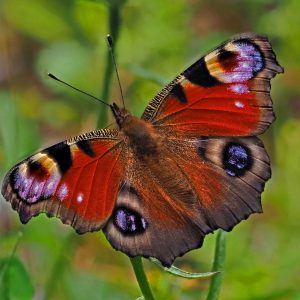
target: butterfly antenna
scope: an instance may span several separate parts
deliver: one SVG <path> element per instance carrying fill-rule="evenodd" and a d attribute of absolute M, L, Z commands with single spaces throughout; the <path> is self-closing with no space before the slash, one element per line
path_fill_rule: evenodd
<path fill-rule="evenodd" d="M 108 33 L 107 38 L 109 49 L 112 59 L 116 73 L 119 87 L 120 92 L 122 100 L 123 106 L 125 109 L 125 103 L 122 88 L 120 80 L 118 71 L 114 54 L 113 49 L 113 40 L 111 36 Z"/>
<path fill-rule="evenodd" d="M 70 87 L 75 90 L 92 98 L 93 99 L 97 100 L 97 101 L 102 103 L 108 106 L 110 106 L 109 104 L 98 98 L 92 95 L 77 88 L 69 84 L 53 75 L 54 74 L 48 73 L 48 76 L 53 79 L 61 83 Z"/>

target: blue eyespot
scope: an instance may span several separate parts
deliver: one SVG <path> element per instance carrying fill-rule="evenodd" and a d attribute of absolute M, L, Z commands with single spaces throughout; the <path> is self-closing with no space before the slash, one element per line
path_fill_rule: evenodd
<path fill-rule="evenodd" d="M 122 233 L 127 234 L 137 234 L 141 233 L 145 231 L 148 225 L 147 221 L 139 214 L 128 208 L 122 207 L 124 208 L 117 208 L 114 214 L 114 223 L 115 225 Z"/>
<path fill-rule="evenodd" d="M 228 175 L 233 177 L 236 176 L 242 176 L 244 175 L 246 171 L 250 169 L 252 165 L 252 159 L 251 154 L 249 149 L 243 145 L 235 143 L 228 143 L 224 149 L 223 156 L 223 164 L 224 168 Z"/>

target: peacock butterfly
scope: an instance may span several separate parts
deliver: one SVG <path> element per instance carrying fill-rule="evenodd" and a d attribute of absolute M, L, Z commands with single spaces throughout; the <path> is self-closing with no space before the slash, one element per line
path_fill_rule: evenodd
<path fill-rule="evenodd" d="M 263 133 L 275 119 L 270 94 L 270 79 L 284 70 L 277 62 L 275 55 L 267 38 L 253 33 L 246 33 L 231 38 L 197 61 L 173 80 L 149 103 L 140 120 L 114 102 L 110 107 L 119 129 L 101 129 L 77 136 L 48 148 L 24 160 L 12 168 L 5 177 L 1 193 L 18 213 L 22 223 L 26 223 L 33 217 L 44 211 L 49 217 L 58 216 L 63 223 L 72 225 L 79 234 L 102 229 L 112 246 L 130 256 L 156 257 L 164 266 L 170 266 L 176 257 L 181 256 L 192 249 L 201 247 L 205 235 L 219 228 L 228 231 L 251 214 L 262 212 L 261 196 L 265 183 L 271 176 L 269 159 L 262 143 L 256 136 Z"/>

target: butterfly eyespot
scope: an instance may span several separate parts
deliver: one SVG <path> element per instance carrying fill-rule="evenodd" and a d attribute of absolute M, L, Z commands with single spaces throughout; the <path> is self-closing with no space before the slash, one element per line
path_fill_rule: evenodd
<path fill-rule="evenodd" d="M 15 193 L 24 201 L 31 204 L 32 203 L 52 197 L 54 194 L 58 185 L 60 178 L 55 168 L 53 168 L 50 175 L 48 168 L 44 166 L 40 163 L 36 161 L 27 161 L 17 167 L 13 172 L 11 178 L 11 184 Z"/>
<path fill-rule="evenodd" d="M 139 214 L 136 212 L 127 208 L 117 208 L 114 214 L 114 223 L 115 225 L 122 233 L 127 234 L 136 234 L 143 233 L 146 229 L 148 225 L 147 221 Z"/>
<path fill-rule="evenodd" d="M 234 143 L 230 143 L 224 148 L 223 157 L 223 162 L 224 168 L 229 176 L 235 177 L 236 176 L 240 176 L 244 175 L 246 171 L 250 169 L 252 165 L 252 159 L 251 154 L 248 148 L 240 144 Z"/>
<path fill-rule="evenodd" d="M 207 66 L 212 76 L 214 76 L 220 81 L 224 83 L 240 83 L 245 82 L 249 80 L 255 76 L 258 72 L 262 70 L 264 66 L 264 62 L 263 55 L 261 51 L 258 46 L 246 39 L 241 39 L 238 41 L 230 42 L 226 44 L 223 48 L 218 51 L 214 53 L 223 72 L 219 73 L 215 71 L 214 56 L 207 57 Z M 242 85 L 237 85 L 232 88 L 232 92 L 239 93 L 244 93 L 248 91 Z M 210 63 L 210 58 L 212 60 Z"/>

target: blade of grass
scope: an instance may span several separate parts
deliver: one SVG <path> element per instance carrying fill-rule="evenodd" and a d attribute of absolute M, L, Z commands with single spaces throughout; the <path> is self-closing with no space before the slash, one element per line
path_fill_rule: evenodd
<path fill-rule="evenodd" d="M 224 266 L 225 262 L 226 248 L 226 232 L 219 230 L 217 234 L 216 241 L 214 257 L 213 265 L 212 270 L 214 272 L 221 272 L 215 276 L 211 278 L 208 294 L 206 300 L 217 300 L 219 296 L 221 288 L 222 283 Z"/>

